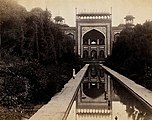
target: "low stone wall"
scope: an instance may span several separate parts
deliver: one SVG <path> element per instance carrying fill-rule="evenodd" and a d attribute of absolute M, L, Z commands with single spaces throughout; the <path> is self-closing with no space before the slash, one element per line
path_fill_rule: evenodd
<path fill-rule="evenodd" d="M 65 85 L 61 92 L 56 94 L 48 103 L 40 108 L 29 120 L 66 120 L 67 117 L 73 103 L 76 95 L 79 88 L 79 86 L 84 76 L 86 71 L 88 68 L 89 64 L 86 64 L 76 75 L 75 79 L 71 78 L 67 84 L 65 84 Z"/>
<path fill-rule="evenodd" d="M 142 86 L 137 84 L 133 81 L 124 76 L 109 68 L 103 65 L 101 65 L 107 72 L 125 87 L 138 99 L 146 105 L 147 105 L 147 106 L 152 112 L 152 91 L 149 90 Z"/>

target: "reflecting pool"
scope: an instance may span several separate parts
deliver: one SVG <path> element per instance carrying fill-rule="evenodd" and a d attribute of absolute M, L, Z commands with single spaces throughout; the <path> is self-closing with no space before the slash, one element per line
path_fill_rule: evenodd
<path fill-rule="evenodd" d="M 152 120 L 152 112 L 142 103 L 137 99 L 125 88 L 121 85 L 114 79 L 104 72 L 104 71 L 100 66 L 96 65 L 91 65 L 86 73 L 86 74 L 80 86 L 80 88 L 78 92 L 74 102 L 67 120 Z"/>

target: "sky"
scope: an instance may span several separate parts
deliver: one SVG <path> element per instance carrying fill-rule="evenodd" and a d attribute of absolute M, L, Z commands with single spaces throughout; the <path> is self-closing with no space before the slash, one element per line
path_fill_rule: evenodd
<path fill-rule="evenodd" d="M 152 20 L 152 0 L 17 0 L 19 4 L 23 5 L 28 10 L 30 10 L 35 7 L 40 7 L 45 10 L 46 7 L 51 11 L 52 15 L 52 17 L 59 16 L 63 16 L 61 17 L 65 18 L 65 23 L 69 25 L 70 26 L 74 26 L 76 25 L 75 21 L 77 20 L 75 19 L 76 13 L 76 9 L 74 8 L 77 8 L 77 12 L 85 11 L 92 12 L 110 12 L 111 14 L 111 6 L 112 8 L 112 22 L 113 26 L 116 26 L 120 24 L 125 23 L 124 21 L 124 17 L 127 15 L 133 15 L 135 18 L 134 23 L 137 24 L 137 23 L 141 24 L 145 22 L 147 20 Z"/>

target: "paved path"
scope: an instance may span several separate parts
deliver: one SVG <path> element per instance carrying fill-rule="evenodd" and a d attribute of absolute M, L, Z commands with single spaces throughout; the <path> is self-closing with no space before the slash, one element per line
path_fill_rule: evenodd
<path fill-rule="evenodd" d="M 152 91 L 149 90 L 140 85 L 137 84 L 133 81 L 122 75 L 107 67 L 103 65 L 101 65 L 105 70 L 113 76 L 130 91 L 139 99 L 143 102 L 152 110 Z"/>
<path fill-rule="evenodd" d="M 75 79 L 71 78 L 69 82 L 65 85 L 61 92 L 55 95 L 46 105 L 42 106 L 43 107 L 39 109 L 29 120 L 65 120 L 72 105 L 75 97 L 79 88 L 79 86 L 81 82 L 81 80 L 82 80 L 89 65 L 87 63 L 76 75 Z"/>

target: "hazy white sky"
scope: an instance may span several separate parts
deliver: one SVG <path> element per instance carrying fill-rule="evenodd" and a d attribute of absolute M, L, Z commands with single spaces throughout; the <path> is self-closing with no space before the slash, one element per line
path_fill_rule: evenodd
<path fill-rule="evenodd" d="M 126 15 L 130 14 L 134 16 L 135 16 L 135 24 L 139 23 L 143 23 L 147 20 L 152 20 L 152 0 L 17 0 L 19 3 L 27 8 L 27 10 L 30 10 L 35 7 L 40 7 L 43 9 L 47 8 L 46 7 L 51 11 L 53 16 L 55 16 L 59 15 L 65 18 L 65 22 L 70 26 L 75 26 L 75 8 L 76 8 L 81 11 L 85 10 L 88 11 L 103 11 L 110 12 L 110 8 L 112 7 L 112 21 L 113 25 L 117 25 L 121 23 L 124 23 L 124 19 L 123 19 Z"/>

